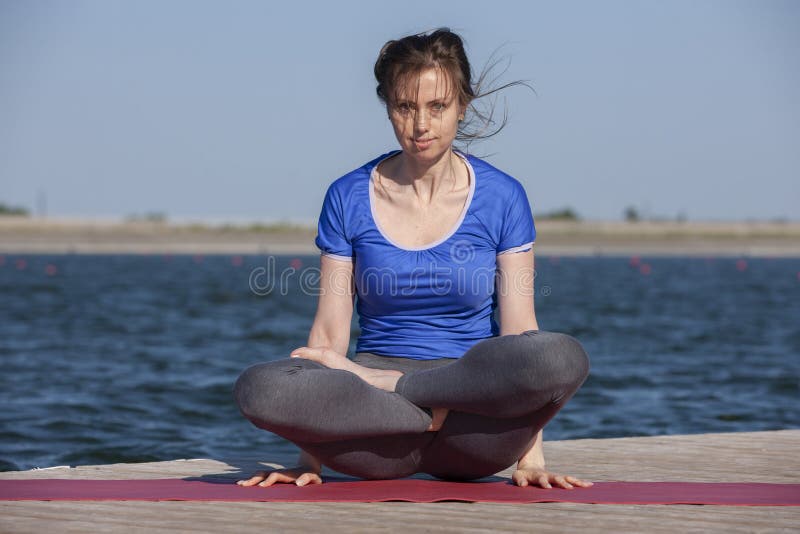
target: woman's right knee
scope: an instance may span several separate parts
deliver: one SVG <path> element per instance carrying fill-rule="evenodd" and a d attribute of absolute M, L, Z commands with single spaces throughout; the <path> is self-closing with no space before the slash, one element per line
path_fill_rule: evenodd
<path fill-rule="evenodd" d="M 243 415 L 249 419 L 252 419 L 258 411 L 259 399 L 262 395 L 265 386 L 269 383 L 267 370 L 268 364 L 257 364 L 249 367 L 242 372 L 238 378 L 234 386 L 234 396 L 237 404 Z"/>
<path fill-rule="evenodd" d="M 279 405 L 282 399 L 287 399 L 286 391 L 291 388 L 292 376 L 315 362 L 299 359 L 285 359 L 276 361 L 252 365 L 243 371 L 234 385 L 234 396 L 237 404 L 242 414 L 253 422 L 257 421 L 262 425 L 272 418 L 280 418 L 283 410 Z"/>

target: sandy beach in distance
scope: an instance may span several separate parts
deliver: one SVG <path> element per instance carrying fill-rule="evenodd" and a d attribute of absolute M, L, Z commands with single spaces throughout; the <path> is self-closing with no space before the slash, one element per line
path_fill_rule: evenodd
<path fill-rule="evenodd" d="M 158 254 L 314 254 L 318 252 L 314 244 L 315 227 L 284 224 L 260 224 L 238 225 L 99 220 L 56 218 L 0 217 L 0 254 Z M 542 220 L 537 222 L 536 253 L 543 255 L 664 255 L 800 257 L 800 222 L 699 222 L 649 221 L 632 223 L 617 221 L 584 221 L 576 222 Z"/>

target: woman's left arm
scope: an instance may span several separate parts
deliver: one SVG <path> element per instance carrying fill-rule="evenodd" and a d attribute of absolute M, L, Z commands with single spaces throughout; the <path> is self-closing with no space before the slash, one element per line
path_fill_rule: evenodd
<path fill-rule="evenodd" d="M 500 335 L 514 335 L 530 330 L 538 330 L 538 325 L 535 314 L 534 301 L 534 253 L 532 249 L 526 252 L 508 253 L 497 255 L 497 296 L 500 330 Z"/>
<path fill-rule="evenodd" d="M 534 299 L 534 282 L 535 278 L 534 253 L 532 249 L 529 251 L 497 255 L 497 295 L 500 329 L 500 335 L 515 335 L 526 331 L 539 329 L 535 314 Z M 564 476 L 546 471 L 542 446 L 543 432 L 540 430 L 530 447 L 524 453 L 518 461 L 517 468 L 512 475 L 513 482 L 519 486 L 526 486 L 530 484 L 536 484 L 544 488 L 550 488 L 553 484 L 569 489 L 575 486 L 586 487 L 591 486 L 592 482 L 585 482 L 570 476 Z"/>

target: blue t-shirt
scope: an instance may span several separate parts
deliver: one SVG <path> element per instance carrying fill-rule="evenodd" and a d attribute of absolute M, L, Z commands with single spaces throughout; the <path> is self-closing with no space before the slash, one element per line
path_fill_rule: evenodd
<path fill-rule="evenodd" d="M 381 156 L 335 181 L 327 191 L 319 220 L 316 244 L 323 254 L 342 260 L 353 261 L 357 311 L 361 330 L 355 351 L 415 359 L 458 358 L 478 341 L 497 335 L 499 330 L 493 316 L 496 305 L 495 287 L 496 255 L 531 250 L 535 238 L 535 229 L 529 203 L 523 187 L 517 180 L 478 158 L 458 153 L 466 162 L 470 175 L 470 190 L 459 220 L 453 228 L 438 241 L 421 248 L 404 248 L 392 242 L 381 230 L 374 215 L 373 171 L 381 161 L 398 153 L 394 151 Z"/>

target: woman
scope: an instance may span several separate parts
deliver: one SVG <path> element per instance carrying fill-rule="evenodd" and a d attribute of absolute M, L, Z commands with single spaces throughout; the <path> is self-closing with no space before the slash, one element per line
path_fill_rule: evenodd
<path fill-rule="evenodd" d="M 321 465 L 362 478 L 397 478 L 420 472 L 451 480 L 469 480 L 491 475 L 517 462 L 512 478 L 515 484 L 570 488 L 592 484 L 545 469 L 541 430 L 582 384 L 588 372 L 588 359 L 580 344 L 570 336 L 539 331 L 533 307 L 533 246 L 535 230 L 527 197 L 520 183 L 482 160 L 453 150 L 453 140 L 464 137 L 465 115 L 478 95 L 471 85 L 471 72 L 460 37 L 446 29 L 389 42 L 383 47 L 375 66 L 378 97 L 384 102 L 401 149 L 379 157 L 332 183 L 325 197 L 316 242 L 322 252 L 319 304 L 307 345 L 293 351 L 290 358 L 252 366 L 238 379 L 234 393 L 242 413 L 256 425 L 294 442 L 302 451 L 297 468 L 262 472 L 238 484 L 266 486 L 281 482 L 302 485 L 321 483 Z M 354 359 L 347 359 L 354 300 L 356 296 L 361 330 Z M 495 308 L 499 314 L 499 325 L 492 319 Z"/>

